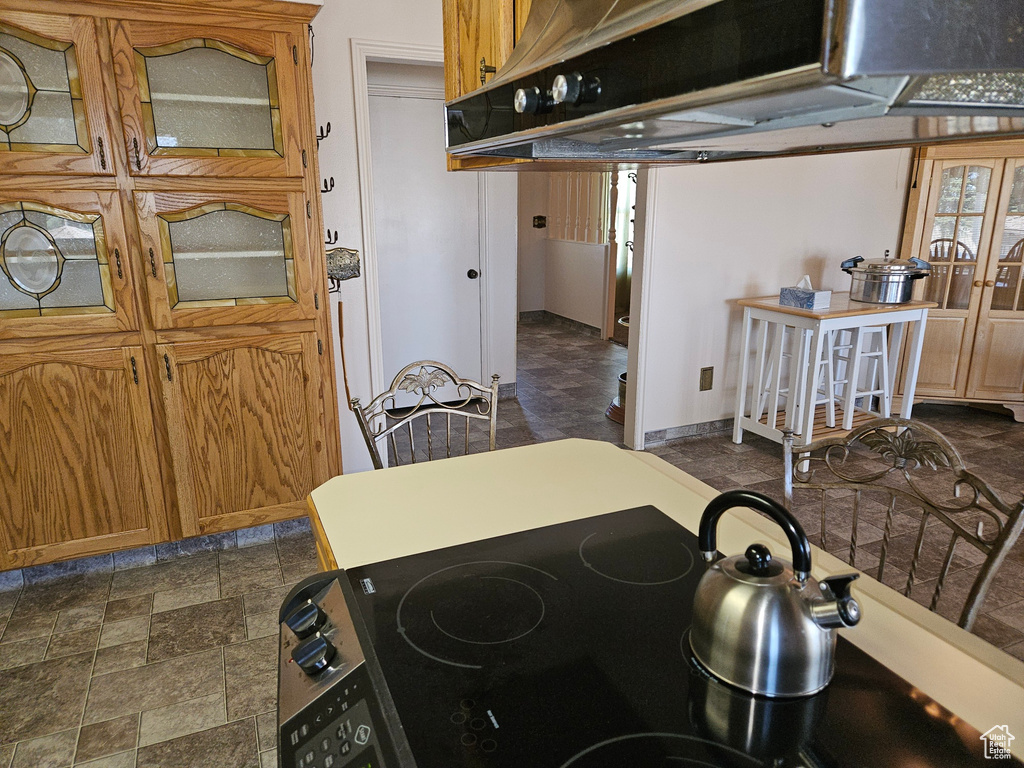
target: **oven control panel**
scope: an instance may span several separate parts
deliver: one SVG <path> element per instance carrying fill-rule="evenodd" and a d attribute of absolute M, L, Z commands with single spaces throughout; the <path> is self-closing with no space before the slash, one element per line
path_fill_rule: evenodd
<path fill-rule="evenodd" d="M 335 578 L 325 578 L 321 588 L 315 583 L 295 598 L 295 591 L 285 602 L 280 630 L 278 759 L 280 768 L 397 768 L 405 763 L 398 759 L 392 734 L 395 728 L 388 720 L 359 639 L 339 581 Z"/>

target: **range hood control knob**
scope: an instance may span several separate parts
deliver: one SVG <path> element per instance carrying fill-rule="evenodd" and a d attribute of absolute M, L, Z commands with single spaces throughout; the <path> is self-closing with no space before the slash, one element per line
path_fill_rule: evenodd
<path fill-rule="evenodd" d="M 328 668 L 331 662 L 336 655 L 336 648 L 332 643 L 321 635 L 317 635 L 302 641 L 292 651 L 292 658 L 306 674 L 311 676 L 319 673 Z"/>
<path fill-rule="evenodd" d="M 299 606 L 286 617 L 285 622 L 300 640 L 310 637 L 315 633 L 325 624 L 327 616 L 317 605 L 310 600 Z"/>
<path fill-rule="evenodd" d="M 595 77 L 588 77 L 578 72 L 573 72 L 569 76 L 557 75 L 554 79 L 551 93 L 554 103 L 564 103 L 575 106 L 585 103 L 594 103 L 601 94 L 601 84 L 599 79 Z"/>
<path fill-rule="evenodd" d="M 550 92 L 543 92 L 537 87 L 521 88 L 516 91 L 514 98 L 514 108 L 517 113 L 544 114 L 551 112 L 555 103 Z"/>

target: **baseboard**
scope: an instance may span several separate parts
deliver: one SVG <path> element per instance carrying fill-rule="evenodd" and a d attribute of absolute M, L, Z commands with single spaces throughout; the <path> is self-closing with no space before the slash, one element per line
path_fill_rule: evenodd
<path fill-rule="evenodd" d="M 519 313 L 519 321 L 525 323 L 538 323 L 553 324 L 563 326 L 582 334 L 600 338 L 601 330 L 593 326 L 555 314 L 546 310 L 536 310 Z"/>
<path fill-rule="evenodd" d="M 299 517 L 294 519 L 247 528 L 156 544 L 99 555 L 85 557 L 0 572 L 0 592 L 20 588 L 26 584 L 40 583 L 76 574 L 95 572 L 110 572 L 131 569 L 207 552 L 246 548 L 309 532 L 310 526 L 308 517 Z"/>
<path fill-rule="evenodd" d="M 498 400 L 515 399 L 517 394 L 516 385 L 515 381 L 510 383 L 499 384 L 498 393 Z"/>
<path fill-rule="evenodd" d="M 645 447 L 650 447 L 671 441 L 684 438 L 729 432 L 733 429 L 734 418 L 724 419 L 646 432 L 645 437 Z"/>

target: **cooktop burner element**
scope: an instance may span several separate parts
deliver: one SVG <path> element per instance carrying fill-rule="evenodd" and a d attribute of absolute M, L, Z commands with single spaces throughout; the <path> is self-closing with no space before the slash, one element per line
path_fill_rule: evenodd
<path fill-rule="evenodd" d="M 432 660 L 458 667 L 480 669 L 493 655 L 488 647 L 517 642 L 537 629 L 545 619 L 547 608 L 544 596 L 559 579 L 536 567 L 505 561 L 475 561 L 439 569 L 417 581 L 400 599 L 396 614 L 397 632 L 412 648 Z"/>
<path fill-rule="evenodd" d="M 691 572 L 695 563 L 695 559 L 682 533 L 687 533 L 682 529 L 675 535 L 666 536 L 659 532 L 644 533 L 618 527 L 608 530 L 601 530 L 588 534 L 581 543 L 578 550 L 580 559 L 585 567 L 610 580 L 634 586 L 655 586 L 668 584 L 683 578 Z"/>
<path fill-rule="evenodd" d="M 346 592 L 370 663 L 379 666 L 418 768 L 717 768 L 817 768 L 987 766 L 979 733 L 840 637 L 836 655 L 836 674 L 830 686 L 815 696 L 782 701 L 753 697 L 714 680 L 690 660 L 685 635 L 690 626 L 694 590 L 702 574 L 696 537 L 653 507 L 641 507 L 347 570 Z"/>

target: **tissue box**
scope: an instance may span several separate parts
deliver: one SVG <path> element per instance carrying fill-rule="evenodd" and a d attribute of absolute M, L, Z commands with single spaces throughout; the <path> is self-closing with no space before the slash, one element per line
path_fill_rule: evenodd
<path fill-rule="evenodd" d="M 794 286 L 792 287 L 783 287 L 780 292 L 779 305 L 801 308 L 811 310 L 816 310 L 828 308 L 830 304 L 831 290 L 812 290 Z"/>

